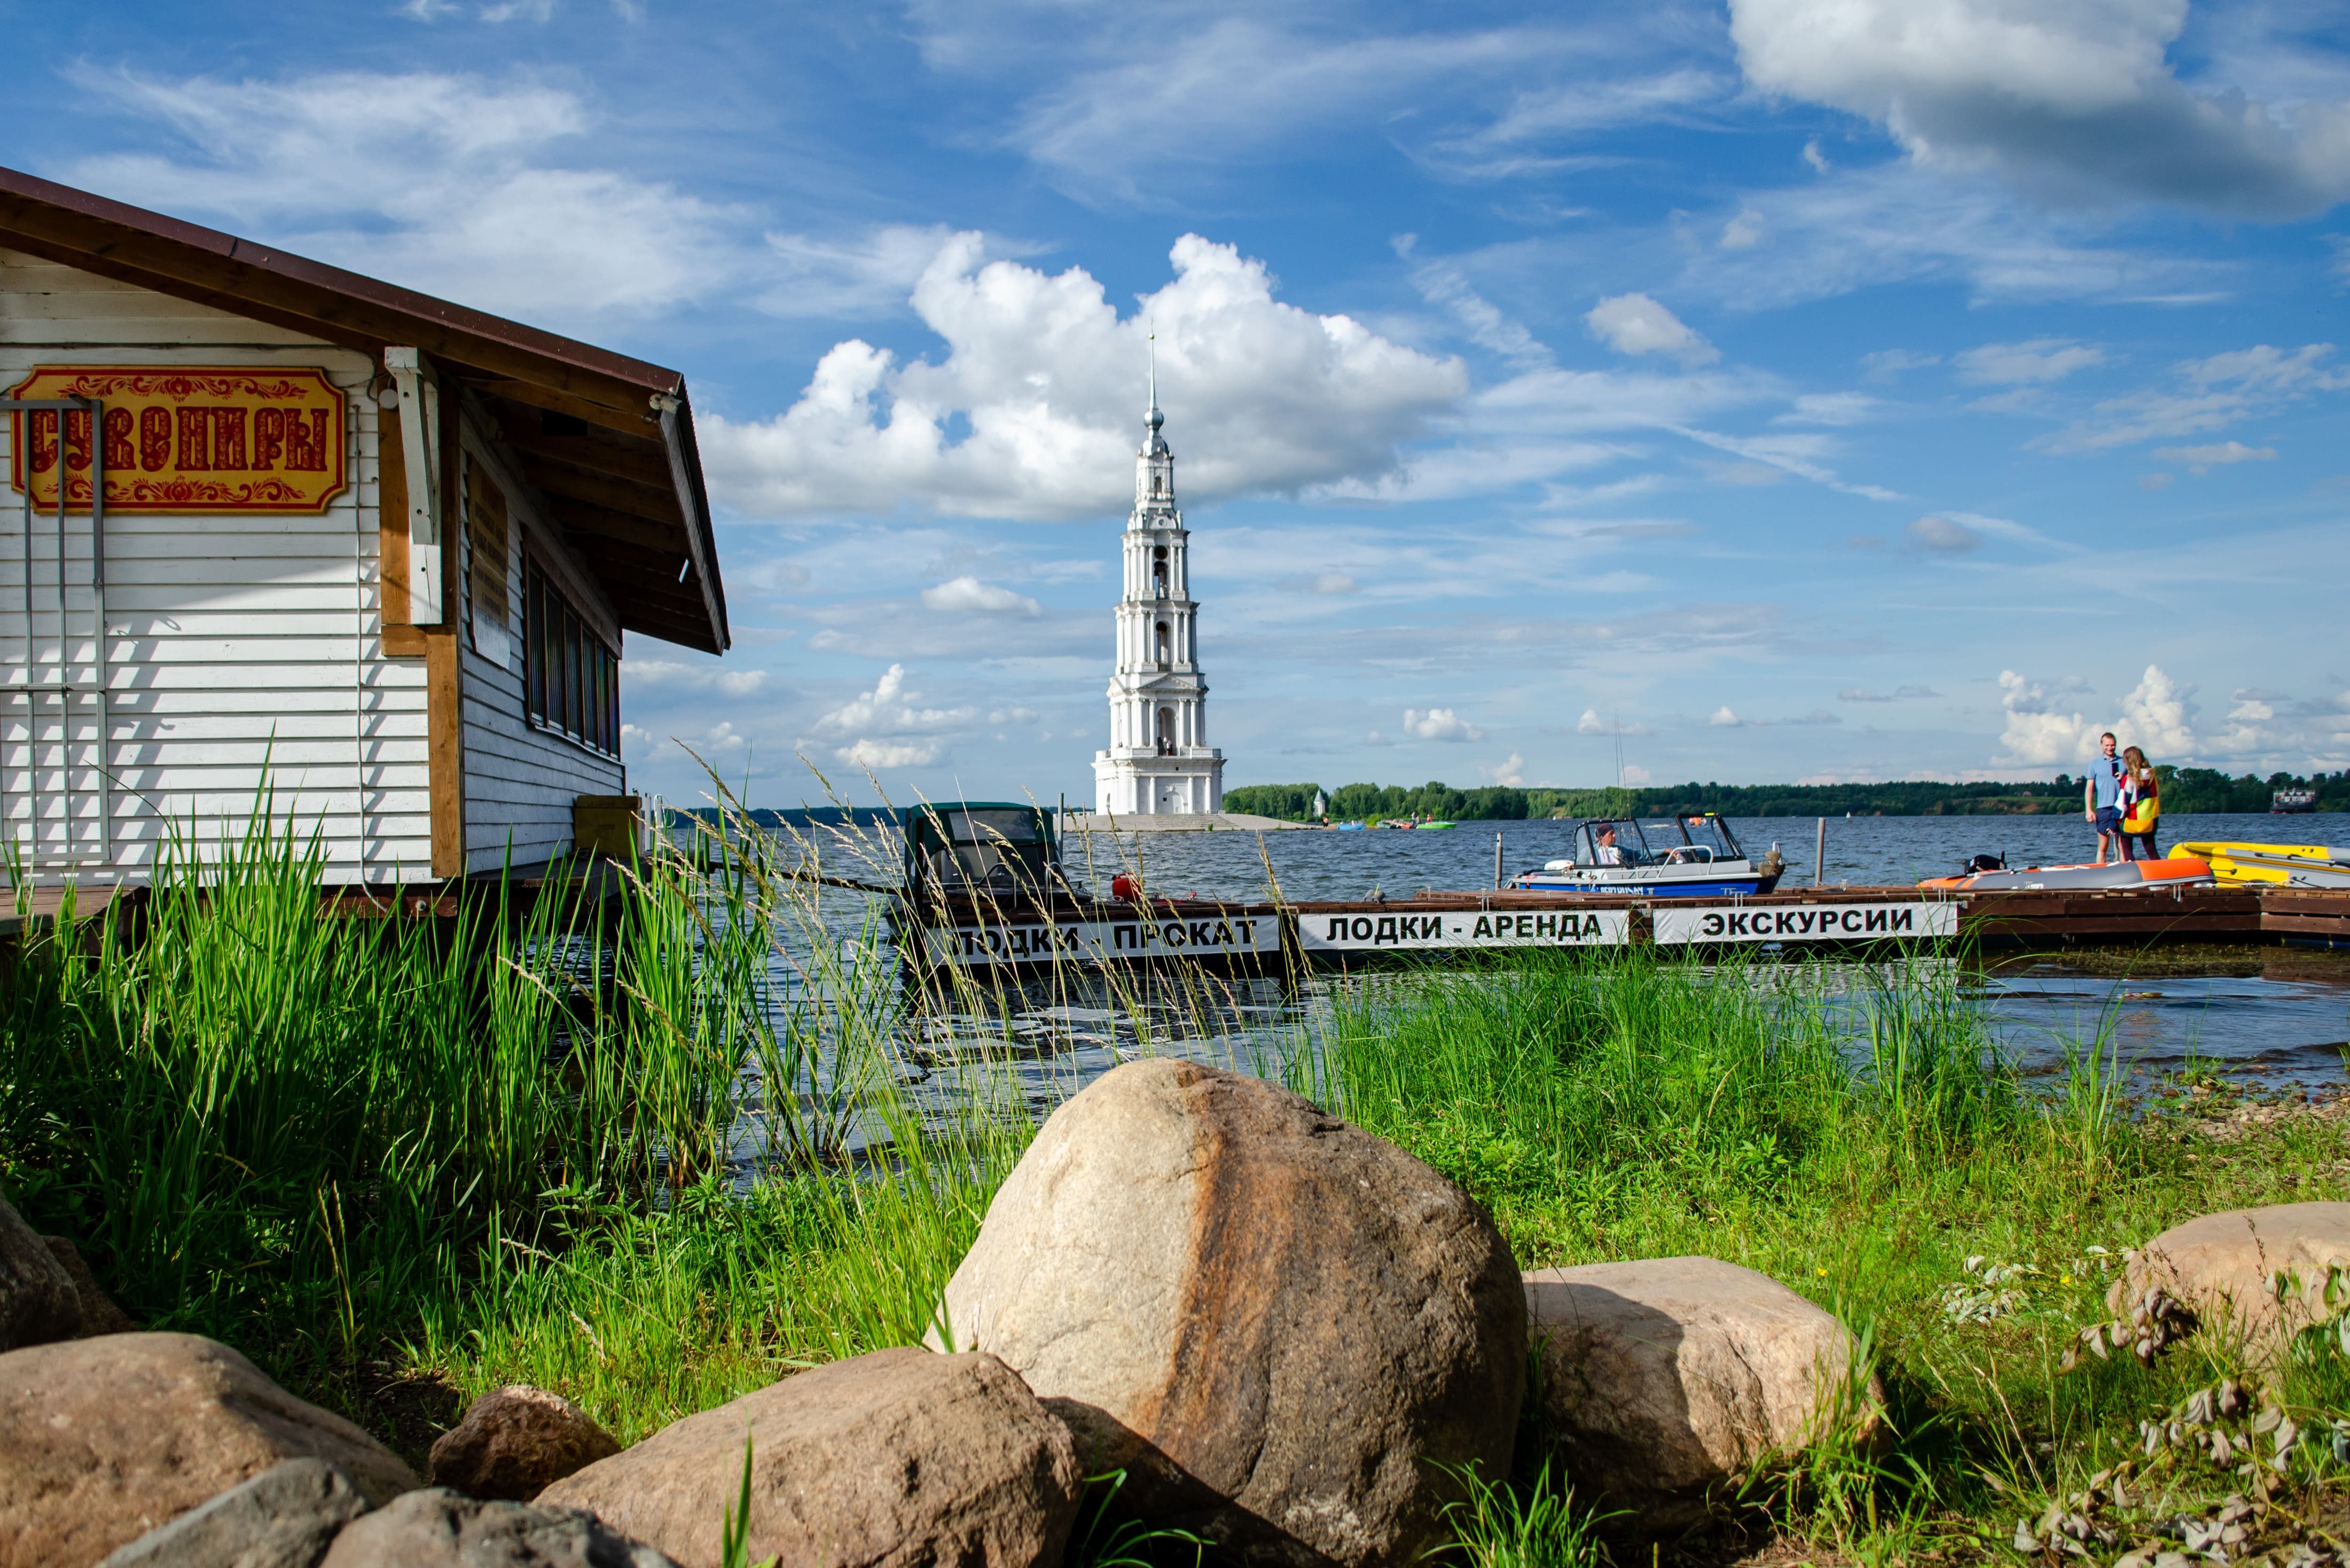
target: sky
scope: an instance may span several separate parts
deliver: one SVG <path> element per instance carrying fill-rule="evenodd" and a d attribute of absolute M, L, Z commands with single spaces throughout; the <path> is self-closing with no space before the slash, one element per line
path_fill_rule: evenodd
<path fill-rule="evenodd" d="M 2350 765 L 2349 458 L 2350 16 L 2339 5 L 2131 0 L 1760 0 L 1651 6 L 937 0 L 836 5 L 541 0 L 76 7 L 0 0 L 11 99 L 0 161 L 678 368 L 696 408 L 735 641 L 723 660 L 631 636 L 622 685 L 630 786 L 691 801 L 714 769 L 760 805 L 921 794 L 1092 798 L 1091 754 L 1105 744 L 1118 558 L 1151 335 L 1191 544 L 1210 727 L 1228 783 L 1606 784 L 2042 777 L 2079 769 L 2108 726 L 2159 761 L 2262 773 Z"/>

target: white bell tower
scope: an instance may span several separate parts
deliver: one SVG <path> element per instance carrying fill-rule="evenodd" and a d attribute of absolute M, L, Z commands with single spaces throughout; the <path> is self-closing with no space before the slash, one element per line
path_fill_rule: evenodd
<path fill-rule="evenodd" d="M 1145 442 L 1138 454 L 1135 505 L 1122 540 L 1125 591 L 1116 611 L 1117 668 L 1108 688 L 1111 724 L 1110 747 L 1096 754 L 1097 811 L 1118 815 L 1200 814 L 1222 811 L 1222 753 L 1208 745 L 1204 709 L 1207 686 L 1197 661 L 1196 604 L 1189 596 L 1186 530 L 1175 504 L 1172 454 L 1161 433 L 1164 419 L 1156 400 L 1154 345 Z"/>

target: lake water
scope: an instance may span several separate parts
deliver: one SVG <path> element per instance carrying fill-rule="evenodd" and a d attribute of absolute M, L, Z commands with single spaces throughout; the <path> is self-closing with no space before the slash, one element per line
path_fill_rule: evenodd
<path fill-rule="evenodd" d="M 2101 1038 L 2142 1082 L 2199 1066 L 2267 1093 L 2341 1085 L 2350 1045 L 2350 953 L 2248 946 L 2128 953 L 2109 950 L 2061 961 L 1995 957 L 1971 966 L 1960 979 L 1989 1017 L 2003 1049 L 2028 1076 L 2060 1072 L 2067 1050 Z M 962 1063 L 1009 1061 L 1039 1111 L 1144 1049 L 1265 1071 L 1311 1031 L 1339 985 L 1410 983 L 1398 977 L 1314 980 L 1296 991 L 1275 980 L 1218 985 L 1202 993 L 1128 975 L 1112 981 L 1070 976 L 1011 991 L 982 1011 L 913 1013 L 901 1031 L 915 1094 L 952 1096 Z M 1263 901 L 1274 881 L 1288 899 L 1343 899 L 1492 886 L 1498 832 L 1505 874 L 1569 853 L 1570 823 L 1468 823 L 1444 832 L 1372 830 L 1070 835 L 1063 853 L 1075 882 L 1105 889 L 1117 870 L 1140 870 L 1152 895 Z M 1826 882 L 1898 886 L 1957 870 L 1971 854 L 2005 854 L 2013 867 L 2093 860 L 2095 836 L 2078 817 L 1838 817 L 1826 822 Z M 2334 816 L 2184 816 L 2166 820 L 2164 841 L 2350 842 L 2350 821 Z M 1775 842 L 1787 861 L 1786 886 L 1813 883 L 1816 819 L 1735 819 L 1740 842 L 1758 857 Z M 1828 961 L 1826 983 L 1865 990 L 1859 965 Z M 827 894 L 851 917 L 862 898 Z"/>

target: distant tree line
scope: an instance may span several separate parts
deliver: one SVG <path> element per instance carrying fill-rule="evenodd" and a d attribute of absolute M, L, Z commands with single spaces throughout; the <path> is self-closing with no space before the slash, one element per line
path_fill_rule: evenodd
<path fill-rule="evenodd" d="M 2034 815 L 2080 810 L 2085 780 L 2062 774 L 2053 781 L 1727 785 L 1711 783 L 1579 790 L 1492 786 L 1461 789 L 1433 781 L 1417 787 L 1355 783 L 1331 789 L 1314 784 L 1239 786 L 1224 792 L 1225 810 L 1293 821 L 1310 821 L 1314 797 L 1322 794 L 1332 821 L 1364 821 L 1391 818 L 1473 820 L 1671 815 L 1710 811 L 1733 816 Z M 2166 813 L 2261 813 L 2268 810 L 2276 789 L 2314 788 L 2320 811 L 2350 811 L 2350 771 L 2303 776 L 2287 774 L 2230 776 L 2214 769 L 2156 767 Z"/>

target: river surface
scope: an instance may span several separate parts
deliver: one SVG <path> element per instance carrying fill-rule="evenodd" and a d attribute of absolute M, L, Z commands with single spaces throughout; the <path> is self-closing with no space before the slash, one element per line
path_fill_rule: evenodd
<path fill-rule="evenodd" d="M 2103 951 L 2061 961 L 1998 957 L 1970 963 L 1953 978 L 1987 1017 L 2001 1048 L 2028 1079 L 2061 1073 L 2067 1056 L 2095 1043 L 2142 1087 L 2185 1071 L 2208 1072 L 2269 1094 L 2341 1085 L 2350 1053 L 2350 952 L 2250 946 Z M 1042 1112 L 1100 1073 L 1140 1053 L 1175 1054 L 1268 1074 L 1310 1043 L 1341 987 L 1414 984 L 1410 975 L 1317 978 L 1296 989 L 1275 980 L 1183 987 L 1139 976 L 1071 977 L 1006 991 L 979 1005 L 906 1010 L 899 1033 L 907 1082 L 944 1111 L 973 1063 L 1010 1068 L 1034 1108 Z M 1504 875 L 1568 854 L 1571 823 L 1464 823 L 1452 829 L 1069 835 L 1063 855 L 1074 882 L 1104 889 L 1116 871 L 1139 871 L 1152 895 L 1265 900 L 1274 886 L 1290 900 L 1343 899 L 1492 886 L 1498 833 Z M 1958 870 L 1971 854 L 2004 854 L 2012 867 L 2078 863 L 2095 858 L 2095 836 L 2078 817 L 1837 817 L 1825 822 L 1825 883 L 1898 886 Z M 2350 843 L 2350 819 L 2329 815 L 2302 817 L 2189 815 L 2165 819 L 2164 843 L 2231 839 L 2293 843 Z M 1816 818 L 1735 819 L 1740 842 L 1758 858 L 1775 843 L 1787 862 L 1784 886 L 1811 886 L 1815 877 Z M 1858 1000 L 1873 989 L 1865 965 L 1828 959 L 1814 975 L 1830 992 Z M 828 892 L 826 920 L 837 933 L 853 929 L 864 899 Z M 887 876 L 879 858 L 849 875 Z M 827 853 L 827 870 L 845 869 L 842 857 Z"/>

